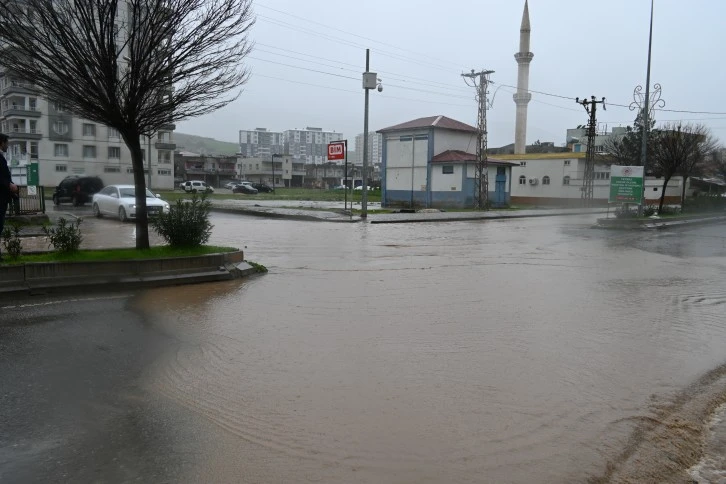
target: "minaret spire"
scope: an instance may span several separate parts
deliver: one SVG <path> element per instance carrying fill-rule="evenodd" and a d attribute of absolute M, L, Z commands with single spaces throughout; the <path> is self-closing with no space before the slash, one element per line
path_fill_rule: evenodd
<path fill-rule="evenodd" d="M 519 52 L 514 55 L 515 59 L 518 64 L 518 76 L 517 91 L 513 96 L 516 107 L 515 148 L 514 150 L 515 154 L 525 154 L 526 150 L 527 107 L 532 95 L 528 92 L 529 76 L 529 65 L 534 55 L 530 50 L 530 35 L 531 29 L 529 16 L 528 1 L 525 1 L 520 31 L 520 39 Z"/>

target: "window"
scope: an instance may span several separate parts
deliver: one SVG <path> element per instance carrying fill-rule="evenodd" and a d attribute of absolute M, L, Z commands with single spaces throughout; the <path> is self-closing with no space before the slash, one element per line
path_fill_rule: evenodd
<path fill-rule="evenodd" d="M 564 160 L 564 166 L 570 166 L 570 164 L 571 160 Z"/>
<path fill-rule="evenodd" d="M 519 177 L 519 184 L 521 185 L 525 185 L 526 183 L 526 177 L 523 175 Z"/>
<path fill-rule="evenodd" d="M 549 185 L 550 183 L 550 177 L 548 176 L 544 176 L 542 179 L 542 184 L 545 185 Z"/>
<path fill-rule="evenodd" d="M 595 179 L 600 180 L 609 180 L 610 176 L 610 173 L 608 172 L 596 172 L 595 175 Z"/>
<path fill-rule="evenodd" d="M 133 174 L 133 171 L 134 173 L 133 167 L 127 167 L 126 172 L 129 174 Z"/>
<path fill-rule="evenodd" d="M 69 153 L 67 144 L 55 144 L 54 147 L 54 156 L 59 157 L 68 157 L 68 153 Z"/>
<path fill-rule="evenodd" d="M 31 157 L 38 157 L 38 142 L 31 142 L 30 145 L 30 151 Z"/>
<path fill-rule="evenodd" d="M 54 122 L 52 127 L 54 132 L 55 133 L 61 136 L 64 136 L 68 134 L 69 130 L 69 128 L 68 123 L 62 120 L 58 120 Z"/>
<path fill-rule="evenodd" d="M 569 185 L 570 183 L 570 176 L 564 176 L 563 179 L 563 185 Z"/>
<path fill-rule="evenodd" d="M 108 138 L 120 138 L 120 134 L 118 130 L 114 128 L 110 127 L 108 127 Z"/>
<path fill-rule="evenodd" d="M 111 146 L 109 147 L 108 148 L 108 158 L 111 159 L 120 159 L 120 147 L 116 146 Z"/>
<path fill-rule="evenodd" d="M 443 166 L 442 167 L 442 174 L 452 174 L 454 173 L 454 169 L 453 165 L 445 165 Z"/>
<path fill-rule="evenodd" d="M 158 169 L 157 172 L 158 175 L 166 176 L 170 176 L 171 174 L 171 170 L 165 169 Z"/>
<path fill-rule="evenodd" d="M 105 166 L 104 169 L 104 173 L 120 173 L 120 167 L 114 166 Z"/>
<path fill-rule="evenodd" d="M 96 150 L 96 146 L 90 145 L 84 145 L 83 148 L 83 158 L 91 158 L 95 159 L 97 151 Z"/>
<path fill-rule="evenodd" d="M 521 163 L 520 161 L 520 166 L 522 167 L 526 167 L 527 164 L 526 161 L 522 161 Z"/>
<path fill-rule="evenodd" d="M 158 154 L 158 163 L 163 164 L 171 164 L 171 156 L 169 151 L 159 151 Z"/>
<path fill-rule="evenodd" d="M 87 136 L 94 137 L 96 136 L 96 127 L 94 124 L 84 123 L 83 126 L 83 136 Z"/>
<path fill-rule="evenodd" d="M 64 113 L 66 110 L 66 108 L 62 103 L 58 102 L 54 102 L 53 105 L 54 110 L 58 113 Z"/>
<path fill-rule="evenodd" d="M 67 166 L 65 165 L 55 165 L 55 171 L 58 172 L 67 172 Z"/>

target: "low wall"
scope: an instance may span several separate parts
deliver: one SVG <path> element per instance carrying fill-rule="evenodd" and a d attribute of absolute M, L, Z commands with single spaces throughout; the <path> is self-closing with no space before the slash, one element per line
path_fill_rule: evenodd
<path fill-rule="evenodd" d="M 73 287 L 77 288 L 113 284 L 135 284 L 165 280 L 172 285 L 176 279 L 179 283 L 231 279 L 235 277 L 228 268 L 244 261 L 243 251 L 236 252 L 209 254 L 199 256 L 115 261 L 53 262 L 28 263 L 17 265 L 0 265 L 0 292 L 15 292 L 25 289 Z"/>

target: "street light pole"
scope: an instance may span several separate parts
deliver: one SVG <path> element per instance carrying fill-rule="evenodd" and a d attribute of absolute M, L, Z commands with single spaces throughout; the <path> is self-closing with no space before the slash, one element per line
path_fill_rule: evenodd
<path fill-rule="evenodd" d="M 654 0 L 651 0 L 651 6 L 648 49 L 646 82 L 645 91 L 645 101 L 643 110 L 642 121 L 643 122 L 642 131 L 641 160 L 643 168 L 643 191 L 639 211 L 642 216 L 646 203 L 646 195 L 645 182 L 647 178 L 647 144 L 649 135 L 650 123 L 649 117 L 650 105 L 650 87 L 651 65 L 652 36 L 653 30 L 653 20 Z"/>
<path fill-rule="evenodd" d="M 362 180 L 361 219 L 367 219 L 367 184 L 368 162 L 368 137 L 369 105 L 369 91 L 376 88 L 380 93 L 383 89 L 377 74 L 369 71 L 370 50 L 366 48 L 366 67 L 363 76 L 363 88 L 365 92 L 364 113 L 363 153 Z"/>

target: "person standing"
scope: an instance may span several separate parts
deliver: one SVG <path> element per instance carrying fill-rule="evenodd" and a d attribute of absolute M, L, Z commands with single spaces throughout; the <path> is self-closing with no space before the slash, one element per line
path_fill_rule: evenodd
<path fill-rule="evenodd" d="M 0 133 L 0 236 L 2 236 L 7 208 L 9 203 L 14 196 L 17 196 L 18 191 L 18 187 L 13 183 L 7 161 L 4 155 L 7 151 L 8 147 L 9 137 L 5 134 Z M 0 260 L 2 260 L 2 256 L 0 253 Z"/>

